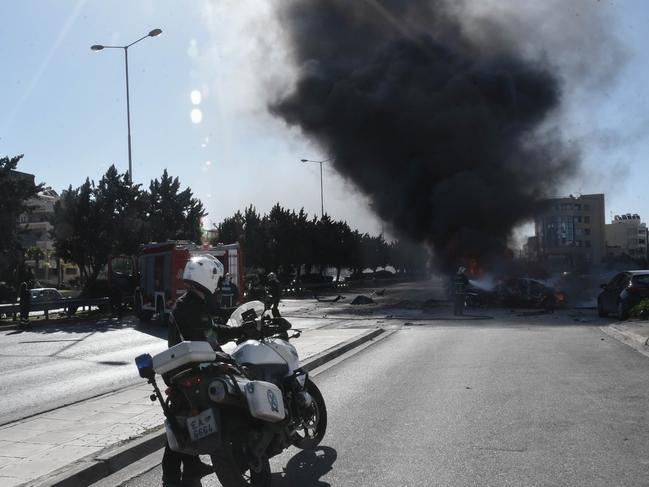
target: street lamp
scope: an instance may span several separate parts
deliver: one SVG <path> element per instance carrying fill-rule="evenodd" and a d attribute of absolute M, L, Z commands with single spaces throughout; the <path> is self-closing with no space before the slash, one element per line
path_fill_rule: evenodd
<path fill-rule="evenodd" d="M 321 164 L 320 165 L 320 170 L 321 202 L 321 215 L 323 218 L 324 214 L 323 195 L 323 190 L 322 169 L 322 164 L 331 160 L 331 159 L 322 160 L 320 161 L 305 159 L 301 159 L 301 162 L 306 163 L 308 162 Z"/>
<path fill-rule="evenodd" d="M 123 46 L 94 45 L 90 47 L 92 51 L 100 51 L 104 49 L 123 49 L 125 56 L 126 89 L 127 107 L 127 117 L 128 139 L 128 151 L 129 167 L 128 178 L 131 183 L 133 181 L 132 174 L 131 138 L 130 125 L 130 106 L 129 91 L 128 68 L 128 48 L 148 37 L 155 37 L 161 34 L 162 30 L 158 28 L 152 30 L 146 35 L 127 45 Z"/>

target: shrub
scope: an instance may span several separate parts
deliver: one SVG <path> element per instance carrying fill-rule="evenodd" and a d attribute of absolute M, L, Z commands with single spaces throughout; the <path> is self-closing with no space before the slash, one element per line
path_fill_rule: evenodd
<path fill-rule="evenodd" d="M 636 305 L 630 310 L 630 317 L 638 319 L 645 320 L 649 319 L 649 298 L 643 299 Z"/>

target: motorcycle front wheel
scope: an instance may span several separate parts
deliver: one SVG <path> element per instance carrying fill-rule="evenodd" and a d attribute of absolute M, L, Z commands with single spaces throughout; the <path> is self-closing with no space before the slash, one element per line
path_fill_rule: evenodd
<path fill-rule="evenodd" d="M 258 460 L 258 465 L 251 462 L 244 445 L 238 440 L 237 435 L 232 435 L 233 439 L 223 438 L 224 446 L 210 455 L 217 478 L 223 487 L 269 487 L 271 484 L 271 471 L 268 457 L 264 456 Z"/>
<path fill-rule="evenodd" d="M 323 396 L 315 384 L 308 378 L 304 389 L 312 396 L 312 402 L 310 407 L 302 411 L 301 425 L 296 432 L 291 438 L 291 443 L 298 448 L 303 449 L 312 449 L 319 445 L 326 433 L 327 421 L 327 412 Z"/>

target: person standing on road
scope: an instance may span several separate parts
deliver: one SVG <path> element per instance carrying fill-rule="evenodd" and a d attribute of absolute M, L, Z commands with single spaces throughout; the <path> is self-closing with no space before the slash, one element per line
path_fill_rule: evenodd
<path fill-rule="evenodd" d="M 31 295 L 30 291 L 26 282 L 22 282 L 20 286 L 19 292 L 20 304 L 20 326 L 23 328 L 29 328 L 29 315 L 30 309 Z"/>
<path fill-rule="evenodd" d="M 465 304 L 465 294 L 469 281 L 466 275 L 466 269 L 464 266 L 460 266 L 454 279 L 454 315 L 459 316 L 463 315 L 464 308 Z"/>
<path fill-rule="evenodd" d="M 214 324 L 213 317 L 220 321 L 226 318 L 214 295 L 224 271 L 222 263 L 210 255 L 192 257 L 185 266 L 183 277 L 187 290 L 185 294 L 178 299 L 172 312 L 169 321 L 168 346 L 171 347 L 183 341 L 208 341 L 215 350 L 220 350 L 219 343 L 224 343 L 242 335 L 240 328 Z M 179 453 L 171 450 L 167 442 L 162 461 L 163 477 L 162 475 L 163 487 L 190 486 L 201 487 L 200 478 L 215 472 L 212 466 L 201 462 L 200 457 Z"/>
<path fill-rule="evenodd" d="M 273 317 L 277 318 L 281 317 L 278 307 L 279 303 L 281 299 L 281 285 L 275 273 L 273 272 L 268 274 L 268 293 L 269 293 L 272 306 L 271 310 L 272 310 Z"/>

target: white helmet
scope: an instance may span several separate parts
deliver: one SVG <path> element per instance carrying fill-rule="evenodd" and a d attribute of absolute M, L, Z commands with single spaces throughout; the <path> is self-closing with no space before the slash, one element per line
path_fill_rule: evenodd
<path fill-rule="evenodd" d="M 213 294 L 216 289 L 220 279 L 224 274 L 224 266 L 217 258 L 209 254 L 191 257 L 184 269 L 183 276 L 183 280 L 191 284 L 197 285 Z"/>

